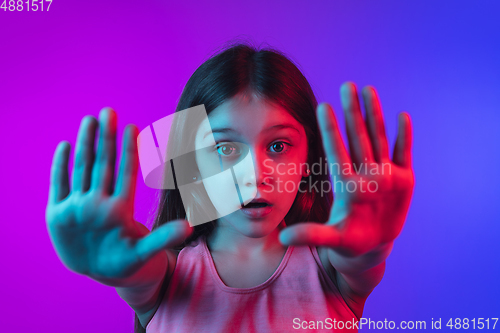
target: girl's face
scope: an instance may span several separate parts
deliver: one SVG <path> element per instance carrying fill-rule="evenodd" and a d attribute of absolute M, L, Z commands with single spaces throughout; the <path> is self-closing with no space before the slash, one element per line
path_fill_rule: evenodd
<path fill-rule="evenodd" d="M 307 139 L 303 126 L 282 107 L 252 95 L 240 94 L 222 104 L 211 112 L 206 120 L 199 127 L 195 138 L 196 162 L 205 188 L 214 206 L 220 214 L 218 225 L 228 226 L 249 237 L 256 238 L 266 236 L 276 228 L 287 214 L 295 198 L 306 167 L 307 155 Z M 232 173 L 233 177 L 225 177 L 226 181 L 214 180 L 214 167 Z M 228 199 L 226 193 L 235 193 L 235 183 L 239 193 L 234 200 Z M 240 201 L 249 206 L 240 209 Z M 212 149 L 202 149 L 208 145 L 212 145 Z M 235 167 L 221 169 L 222 165 Z M 254 203 L 257 201 L 265 201 L 265 203 Z M 229 209 L 232 213 L 224 214 Z M 213 137 L 207 134 L 213 133 Z"/>

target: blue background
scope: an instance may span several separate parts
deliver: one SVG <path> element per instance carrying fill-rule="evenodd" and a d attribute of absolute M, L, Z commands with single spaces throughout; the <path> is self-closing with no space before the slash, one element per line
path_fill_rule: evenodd
<path fill-rule="evenodd" d="M 80 120 L 86 114 L 96 115 L 103 106 L 112 106 L 118 112 L 120 134 L 127 123 L 135 123 L 141 129 L 173 111 L 184 85 L 196 68 L 225 42 L 238 37 L 282 50 L 297 62 L 312 86 L 320 102 L 330 101 L 343 125 L 339 96 L 340 83 L 349 80 L 361 87 L 368 84 L 375 86 L 381 98 L 391 150 L 395 142 L 397 113 L 404 110 L 411 114 L 414 128 L 413 164 L 416 180 L 414 195 L 406 224 L 388 260 L 384 279 L 367 300 L 364 317 L 374 320 L 425 320 L 429 328 L 431 318 L 443 318 L 443 328 L 448 318 L 500 317 L 499 257 L 500 119 L 500 2 L 494 1 L 245 1 L 100 1 L 72 2 L 55 0 L 48 12 L 0 12 L 0 113 L 3 137 L 0 187 L 2 231 L 0 276 L 2 285 L 0 326 L 4 332 L 132 332 L 133 312 L 119 297 L 114 290 L 68 271 L 57 258 L 46 231 L 44 216 L 52 155 L 58 142 L 66 139 L 74 145 Z M 156 191 L 146 187 L 139 173 L 136 201 L 136 219 L 150 226 Z"/>

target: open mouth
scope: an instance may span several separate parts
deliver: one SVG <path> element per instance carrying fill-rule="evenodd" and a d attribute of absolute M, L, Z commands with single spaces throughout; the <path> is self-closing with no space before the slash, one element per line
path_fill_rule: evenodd
<path fill-rule="evenodd" d="M 242 207 L 243 208 L 251 208 L 249 209 L 256 208 L 264 208 L 270 206 L 272 206 L 268 201 L 262 198 L 258 198 L 251 201 Z"/>
<path fill-rule="evenodd" d="M 270 205 L 264 202 L 251 202 L 246 205 L 243 206 L 243 208 L 261 208 L 269 206 Z"/>
<path fill-rule="evenodd" d="M 273 209 L 271 204 L 266 200 L 262 198 L 257 198 L 248 203 L 242 207 L 241 212 L 251 219 L 256 220 L 261 220 L 267 215 L 271 213 Z"/>

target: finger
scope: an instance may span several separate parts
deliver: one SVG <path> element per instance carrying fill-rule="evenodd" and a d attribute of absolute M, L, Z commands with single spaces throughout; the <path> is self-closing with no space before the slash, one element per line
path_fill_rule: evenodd
<path fill-rule="evenodd" d="M 157 229 L 153 231 L 148 235 L 137 242 L 135 248 L 136 254 L 140 261 L 144 262 L 151 258 L 160 251 L 165 249 L 174 247 L 180 244 L 193 232 L 194 228 L 192 228 L 186 220 L 176 220 L 165 223 Z"/>
<path fill-rule="evenodd" d="M 386 162 L 390 159 L 389 155 L 388 144 L 385 127 L 383 115 L 377 92 L 373 87 L 367 85 L 362 92 L 366 113 L 366 127 L 368 128 L 368 132 L 373 150 L 374 157 L 377 163 L 381 163 Z"/>
<path fill-rule="evenodd" d="M 280 242 L 284 245 L 294 245 L 299 246 L 303 245 L 320 246 L 326 246 L 332 248 L 340 247 L 342 238 L 341 233 L 334 227 L 321 224 L 307 222 L 309 223 L 301 223 L 285 228 L 280 232 L 279 237 Z"/>
<path fill-rule="evenodd" d="M 51 169 L 49 191 L 49 204 L 55 204 L 63 199 L 68 195 L 70 191 L 69 185 L 68 164 L 71 145 L 66 141 L 62 141 L 57 146 L 54 154 Z"/>
<path fill-rule="evenodd" d="M 113 183 L 116 155 L 116 139 L 117 117 L 116 112 L 110 108 L 103 108 L 99 115 L 99 141 L 91 179 L 91 188 L 93 189 L 110 195 L 113 191 Z"/>
<path fill-rule="evenodd" d="M 340 89 L 341 99 L 346 121 L 346 126 L 349 145 L 352 160 L 356 165 L 361 166 L 361 163 L 368 163 L 373 161 L 373 156 L 372 149 L 361 111 L 358 98 L 356 87 L 353 83 L 347 82 L 342 85 Z"/>
<path fill-rule="evenodd" d="M 134 125 L 127 125 L 124 131 L 124 136 L 122 146 L 122 152 L 120 160 L 120 164 L 115 191 L 115 195 L 120 196 L 129 202 L 133 206 L 137 175 L 138 165 L 137 138 L 139 132 L 137 127 Z"/>
<path fill-rule="evenodd" d="M 327 103 L 321 103 L 317 108 L 317 116 L 322 138 L 323 145 L 327 159 L 330 164 L 333 163 L 329 168 L 333 174 L 332 176 L 337 176 L 342 177 L 344 176 L 340 170 L 347 166 L 345 164 L 351 165 L 351 160 L 348 154 L 339 130 L 333 108 Z M 333 166 L 338 166 L 337 168 Z"/>
<path fill-rule="evenodd" d="M 97 126 L 97 120 L 91 116 L 86 116 L 82 119 L 76 142 L 72 184 L 73 191 L 86 192 L 90 188 L 91 174 L 95 156 L 94 151 L 95 134 Z"/>
<path fill-rule="evenodd" d="M 412 130 L 411 119 L 409 114 L 405 112 L 401 112 L 398 116 L 398 133 L 395 146 L 394 147 L 393 158 L 393 162 L 398 165 L 404 167 L 411 167 L 412 160 L 411 156 L 412 136 Z"/>

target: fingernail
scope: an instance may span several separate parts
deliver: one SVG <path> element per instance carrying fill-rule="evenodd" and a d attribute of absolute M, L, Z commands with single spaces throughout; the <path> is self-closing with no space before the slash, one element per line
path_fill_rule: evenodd
<path fill-rule="evenodd" d="M 99 116 L 100 118 L 101 119 L 105 121 L 110 119 L 110 118 L 113 113 L 113 109 L 109 107 L 106 107 L 102 109 Z"/>
<path fill-rule="evenodd" d="M 352 87 L 350 83 L 346 83 L 341 86 L 341 101 L 343 106 L 346 107 L 350 107 L 351 103 Z"/>

